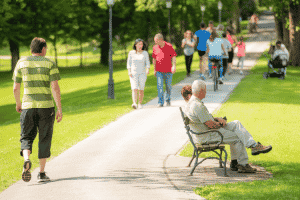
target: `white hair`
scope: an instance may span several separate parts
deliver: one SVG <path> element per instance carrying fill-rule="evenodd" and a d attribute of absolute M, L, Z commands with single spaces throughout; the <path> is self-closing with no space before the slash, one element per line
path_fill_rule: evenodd
<path fill-rule="evenodd" d="M 202 90 L 205 90 L 206 86 L 206 83 L 204 81 L 200 80 L 195 80 L 192 85 L 192 93 L 194 94 L 198 93 Z"/>
<path fill-rule="evenodd" d="M 162 34 L 161 33 L 157 33 L 159 34 L 156 34 L 154 38 L 155 38 L 159 39 L 164 40 L 164 38 Z"/>

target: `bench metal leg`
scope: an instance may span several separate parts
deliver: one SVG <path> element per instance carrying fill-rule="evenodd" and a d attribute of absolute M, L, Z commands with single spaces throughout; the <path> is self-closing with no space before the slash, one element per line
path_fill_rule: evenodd
<path fill-rule="evenodd" d="M 219 167 L 222 168 L 223 168 L 222 161 L 222 154 L 223 150 L 221 148 L 220 152 L 219 161 Z"/>
<path fill-rule="evenodd" d="M 195 169 L 195 168 L 202 162 L 198 163 L 198 159 L 199 155 L 197 151 L 195 152 L 196 156 L 195 154 L 196 159 L 194 165 L 194 166 L 190 173 L 190 176 L 192 176 Z M 201 154 L 201 153 L 200 152 L 200 154 Z"/>
<path fill-rule="evenodd" d="M 190 167 L 192 162 L 196 156 L 195 153 L 196 155 L 195 151 L 195 149 L 192 157 L 187 167 Z"/>

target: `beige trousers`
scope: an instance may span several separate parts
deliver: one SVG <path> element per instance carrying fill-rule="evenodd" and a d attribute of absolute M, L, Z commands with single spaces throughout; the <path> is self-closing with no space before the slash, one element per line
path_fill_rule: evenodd
<path fill-rule="evenodd" d="M 231 160 L 237 160 L 239 164 L 240 164 L 244 165 L 248 163 L 248 157 L 247 152 L 245 148 L 249 148 L 256 143 L 251 135 L 245 128 L 241 123 L 240 121 L 236 120 L 235 121 L 229 122 L 224 128 L 220 128 L 219 130 L 223 135 L 223 143 L 225 144 L 229 144 L 230 146 L 231 156 Z M 212 137 L 210 141 L 213 141 Z"/>

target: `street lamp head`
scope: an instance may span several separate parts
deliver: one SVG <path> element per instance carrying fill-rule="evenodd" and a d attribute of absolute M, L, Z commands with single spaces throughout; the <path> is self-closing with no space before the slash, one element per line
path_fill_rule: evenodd
<path fill-rule="evenodd" d="M 222 2 L 220 0 L 218 3 L 218 9 L 221 10 L 222 10 Z"/>
<path fill-rule="evenodd" d="M 166 7 L 170 9 L 172 6 L 172 0 L 166 0 Z"/>
<path fill-rule="evenodd" d="M 201 11 L 204 12 L 205 10 L 205 5 L 201 5 Z"/>
<path fill-rule="evenodd" d="M 110 6 L 113 6 L 114 4 L 114 0 L 107 0 L 107 4 Z"/>

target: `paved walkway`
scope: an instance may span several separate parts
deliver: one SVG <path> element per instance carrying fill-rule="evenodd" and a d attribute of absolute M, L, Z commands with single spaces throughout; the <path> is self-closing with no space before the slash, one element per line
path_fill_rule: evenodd
<path fill-rule="evenodd" d="M 205 161 L 203 167 L 195 169 L 194 176 L 188 176 L 189 168 L 185 167 L 189 159 L 176 155 L 187 142 L 187 138 L 178 107 L 186 105 L 180 95 L 180 91 L 183 85 L 192 83 L 198 76 L 198 70 L 191 77 L 185 79 L 173 87 L 172 94 L 172 107 L 157 108 L 157 98 L 151 101 L 145 105 L 143 109 L 131 112 L 121 117 L 61 154 L 47 163 L 46 170 L 52 181 L 44 184 L 37 184 L 36 179 L 38 169 L 32 171 L 32 180 L 28 183 L 21 181 L 14 184 L 0 194 L 0 199 L 32 200 L 49 199 L 117 199 L 158 199 L 162 200 L 177 199 L 204 199 L 193 192 L 193 188 L 198 186 L 217 183 L 224 183 L 242 181 L 247 181 L 273 177 L 263 169 L 257 166 L 259 173 L 250 175 L 240 174 L 233 172 L 229 172 L 230 177 L 224 177 L 214 161 Z M 244 76 L 234 74 L 226 77 L 227 79 L 217 92 L 213 92 L 211 79 L 207 81 L 207 96 L 204 101 L 210 112 L 219 108 L 228 98 L 230 94 Z M 244 64 L 248 67 L 253 66 L 260 53 L 269 48 L 269 40 L 273 39 L 272 34 L 263 32 L 253 35 L 257 41 L 250 40 L 247 43 L 247 52 L 253 52 Z M 268 17 L 263 17 L 260 26 L 273 23 Z"/>

